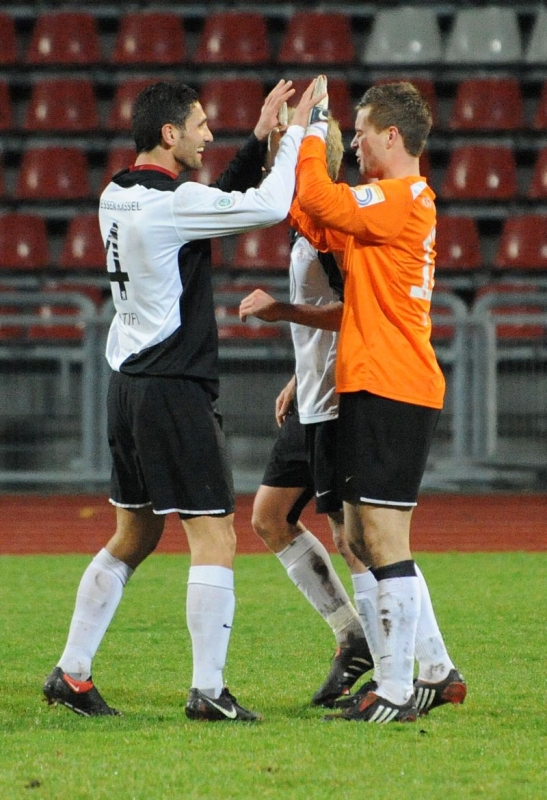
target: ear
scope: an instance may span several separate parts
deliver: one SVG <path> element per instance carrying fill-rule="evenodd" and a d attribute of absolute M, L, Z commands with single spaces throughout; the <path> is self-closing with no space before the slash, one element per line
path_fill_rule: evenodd
<path fill-rule="evenodd" d="M 387 130 L 386 145 L 387 149 L 391 149 L 400 137 L 400 134 L 398 128 L 394 126 L 390 126 Z"/>
<path fill-rule="evenodd" d="M 178 130 L 176 126 L 171 123 L 167 123 L 162 126 L 161 132 L 162 134 L 162 138 L 166 145 L 170 147 L 174 146 L 177 140 L 176 131 Z"/>

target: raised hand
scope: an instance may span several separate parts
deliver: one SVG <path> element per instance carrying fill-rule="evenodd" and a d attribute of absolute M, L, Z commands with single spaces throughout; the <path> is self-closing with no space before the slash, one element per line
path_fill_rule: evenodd
<path fill-rule="evenodd" d="M 262 107 L 260 116 L 254 131 L 255 136 L 262 141 L 266 140 L 271 131 L 279 125 L 278 114 L 284 103 L 287 103 L 295 91 L 292 87 L 292 81 L 286 81 L 282 78 L 267 96 Z"/>

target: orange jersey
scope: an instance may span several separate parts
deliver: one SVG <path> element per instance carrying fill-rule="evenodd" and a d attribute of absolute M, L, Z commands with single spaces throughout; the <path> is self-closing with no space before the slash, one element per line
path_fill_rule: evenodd
<path fill-rule="evenodd" d="M 422 177 L 383 180 L 353 188 L 345 184 L 333 184 L 327 174 L 324 143 L 317 136 L 306 136 L 301 146 L 297 170 L 297 196 L 291 208 L 291 223 L 319 250 L 344 250 L 344 311 L 338 347 L 336 378 L 338 392 L 367 391 L 391 399 L 436 408 L 443 406 L 445 382 L 430 341 L 431 330 L 430 307 L 434 281 L 436 212 L 433 192 Z"/>

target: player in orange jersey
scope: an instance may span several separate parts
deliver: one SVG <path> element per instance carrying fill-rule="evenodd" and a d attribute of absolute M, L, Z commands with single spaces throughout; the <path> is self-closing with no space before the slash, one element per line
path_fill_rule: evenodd
<path fill-rule="evenodd" d="M 291 209 L 292 224 L 319 250 L 344 251 L 345 299 L 338 350 L 336 381 L 339 396 L 339 463 L 347 536 L 358 558 L 371 565 L 378 584 L 377 609 L 365 629 L 370 646 L 375 643 L 381 664 L 379 685 L 338 716 L 347 719 L 373 722 L 414 721 L 417 715 L 445 702 L 462 703 L 466 693 L 466 684 L 449 657 L 434 617 L 427 587 L 412 558 L 410 547 L 410 522 L 444 396 L 444 379 L 430 342 L 430 309 L 434 272 L 436 212 L 435 195 L 419 172 L 419 159 L 431 126 L 431 110 L 415 87 L 406 82 L 377 85 L 368 90 L 358 104 L 353 143 L 361 174 L 374 181 L 354 188 L 331 182 L 326 169 L 325 146 L 327 108 L 326 79 L 322 76 L 316 81 L 317 98 L 299 154 L 297 170 L 297 197 Z M 423 622 L 424 605 L 436 634 L 416 645 L 418 624 Z M 420 670 L 417 681 L 413 682 L 414 655 L 419 656 Z"/>

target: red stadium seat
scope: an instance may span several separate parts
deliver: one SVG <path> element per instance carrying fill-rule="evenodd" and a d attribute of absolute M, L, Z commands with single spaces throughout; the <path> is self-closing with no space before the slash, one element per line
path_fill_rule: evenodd
<path fill-rule="evenodd" d="M 0 217 L 0 267 L 5 269 L 22 270 L 34 270 L 49 266 L 50 262 L 46 224 L 44 218 L 36 215 L 19 213 L 12 213 Z"/>
<path fill-rule="evenodd" d="M 106 125 L 107 129 L 113 131 L 128 131 L 131 127 L 133 107 L 136 98 L 141 91 L 148 86 L 156 81 L 152 78 L 138 78 L 126 80 L 117 86 Z"/>
<path fill-rule="evenodd" d="M 90 197 L 90 189 L 87 157 L 84 151 L 76 147 L 35 147 L 24 152 L 18 176 L 15 192 L 16 199 L 29 200 L 71 200 L 84 199 Z"/>
<path fill-rule="evenodd" d="M 239 149 L 237 145 L 223 144 L 225 145 L 209 145 L 203 154 L 202 169 L 192 174 L 193 179 L 205 185 L 212 185 L 220 175 L 226 168 Z"/>
<path fill-rule="evenodd" d="M 193 59 L 196 64 L 266 64 L 270 58 L 266 21 L 262 14 L 250 12 L 231 12 L 223 12 L 211 13 L 206 19 L 201 39 Z"/>
<path fill-rule="evenodd" d="M 547 198 L 547 147 L 545 147 L 540 150 L 535 163 L 528 192 L 528 197 L 535 199 L 543 199 Z"/>
<path fill-rule="evenodd" d="M 480 246 L 479 234 L 476 222 L 473 218 L 443 215 L 439 215 L 437 219 L 436 238 L 436 267 L 441 270 L 460 271 L 474 270 L 481 267 L 483 263 Z"/>
<path fill-rule="evenodd" d="M 106 263 L 104 243 L 101 237 L 97 213 L 90 213 L 74 217 L 69 224 L 60 258 L 59 266 L 66 270 L 83 269 L 106 271 Z"/>
<path fill-rule="evenodd" d="M 452 150 L 440 195 L 445 199 L 494 200 L 505 200 L 514 198 L 517 194 L 517 171 L 514 153 L 510 147 L 502 145 L 462 145 Z"/>
<path fill-rule="evenodd" d="M 2 45 L 0 49 L 0 65 L 14 65 L 17 61 L 17 42 L 14 18 L 8 14 L 4 13 L 0 13 L 0 41 Z"/>
<path fill-rule="evenodd" d="M 214 79 L 206 82 L 201 86 L 200 98 L 201 104 L 208 118 L 212 133 L 223 132 L 241 132 L 250 133 L 258 120 L 264 99 L 264 88 L 261 82 L 255 78 L 234 78 Z"/>
<path fill-rule="evenodd" d="M 98 29 L 95 16 L 91 13 L 66 11 L 54 11 L 41 14 L 37 17 L 32 33 L 30 43 L 26 56 L 26 63 L 34 65 L 56 64 L 77 65 L 100 63 L 102 59 Z"/>
<path fill-rule="evenodd" d="M 529 284 L 515 284 L 503 284 L 489 285 L 479 288 L 475 297 L 475 302 L 482 301 L 486 297 L 490 297 L 489 308 L 496 316 L 496 336 L 507 343 L 511 340 L 521 343 L 522 341 L 545 340 L 547 333 L 547 326 L 537 319 L 537 315 L 545 311 L 545 304 L 534 300 L 533 294 L 539 291 L 537 287 Z M 507 305 L 507 296 L 511 294 L 525 295 L 530 294 L 530 300 L 515 299 L 515 304 Z M 505 321 L 504 317 L 513 319 Z"/>
<path fill-rule="evenodd" d="M 488 78 L 468 79 L 461 82 L 458 86 L 456 97 L 450 115 L 448 127 L 453 130 L 517 130 L 524 127 L 523 104 L 520 86 L 518 78 Z"/>
<path fill-rule="evenodd" d="M 23 128 L 28 131 L 63 131 L 72 132 L 94 130 L 99 127 L 99 115 L 93 86 L 90 80 L 82 79 L 50 79 L 37 81 L 33 86 L 30 102 L 26 112 Z"/>
<path fill-rule="evenodd" d="M 355 50 L 352 36 L 349 15 L 333 12 L 306 12 L 295 12 L 290 18 L 282 42 L 277 62 L 284 64 L 353 64 L 355 60 Z"/>
<path fill-rule="evenodd" d="M 348 83 L 344 78 L 328 78 L 329 107 L 334 118 L 338 120 L 340 126 L 343 131 L 353 131 L 355 120 L 354 102 L 352 100 Z M 289 103 L 296 105 L 302 93 L 307 87 L 316 75 L 312 75 L 308 78 L 297 78 L 293 80 L 295 90 L 295 94 Z"/>
<path fill-rule="evenodd" d="M 108 152 L 107 162 L 104 171 L 101 184 L 101 192 L 111 180 L 112 176 L 118 172 L 133 165 L 136 158 L 135 148 L 132 146 L 118 146 L 113 148 Z"/>
<path fill-rule="evenodd" d="M 547 271 L 547 216 L 538 214 L 525 214 L 527 215 L 509 217 L 504 224 L 498 249 L 494 259 L 494 267 L 503 270 L 540 270 Z"/>
<path fill-rule="evenodd" d="M 0 130 L 3 131 L 9 130 L 13 128 L 13 112 L 12 105 L 8 83 L 2 79 L 0 82 Z"/>
<path fill-rule="evenodd" d="M 112 56 L 112 64 L 143 64 L 173 65 L 180 64 L 186 60 L 186 54 L 185 33 L 181 16 L 173 12 L 128 12 L 121 19 L 120 26 L 116 39 Z"/>
<path fill-rule="evenodd" d="M 272 227 L 254 230 L 240 235 L 237 241 L 233 263 L 234 269 L 259 270 L 287 270 L 290 258 L 290 245 L 289 228 L 287 222 L 283 222 Z"/>
<path fill-rule="evenodd" d="M 547 129 L 547 80 L 543 83 L 538 103 L 535 112 L 533 122 L 533 128 L 542 131 Z"/>

